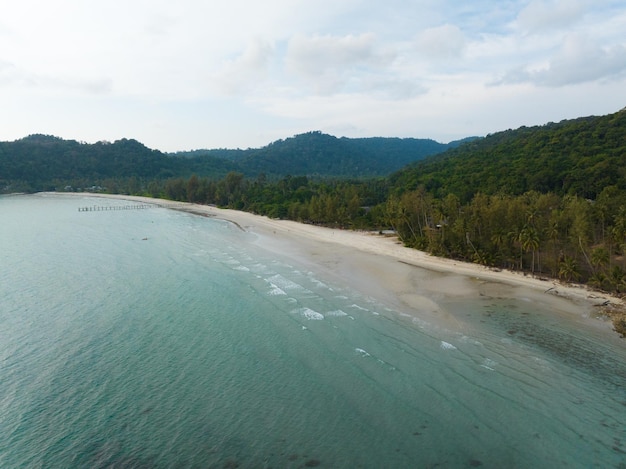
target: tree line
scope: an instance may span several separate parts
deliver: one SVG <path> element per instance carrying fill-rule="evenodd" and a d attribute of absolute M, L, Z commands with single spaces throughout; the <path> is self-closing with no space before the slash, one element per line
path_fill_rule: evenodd
<path fill-rule="evenodd" d="M 400 193 L 386 178 L 357 181 L 335 180 L 313 180 L 304 176 L 288 176 L 277 181 L 270 181 L 261 176 L 249 180 L 243 174 L 233 172 L 218 181 L 196 177 L 171 179 L 145 188 L 142 194 L 152 196 L 237 209 L 271 217 L 350 229 L 394 230 L 405 245 L 440 256 L 472 262 L 491 267 L 521 271 L 537 276 L 557 278 L 565 281 L 586 283 L 603 290 L 622 294 L 626 288 L 626 192 L 615 186 L 608 186 L 593 200 L 570 194 L 561 195 L 551 192 L 529 191 L 518 195 L 477 193 L 466 203 L 453 193 L 438 197 L 423 186 Z"/>
<path fill-rule="evenodd" d="M 470 261 L 487 266 L 528 272 L 534 275 L 587 283 L 597 288 L 622 294 L 626 286 L 626 193 L 611 185 L 604 189 L 595 201 L 575 195 L 563 195 L 530 191 L 516 196 L 500 194 L 490 195 L 478 193 L 464 205 L 456 195 L 450 194 L 439 200 L 422 187 L 398 196 L 392 196 L 386 201 L 385 210 L 389 223 L 397 232 L 405 244 L 437 255 Z"/>

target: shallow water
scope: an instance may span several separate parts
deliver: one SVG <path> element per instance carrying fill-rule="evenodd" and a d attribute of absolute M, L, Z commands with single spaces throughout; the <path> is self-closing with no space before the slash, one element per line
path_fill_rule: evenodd
<path fill-rule="evenodd" d="M 462 335 L 393 309 L 295 262 L 263 250 L 254 236 L 229 223 L 165 209 L 78 212 L 80 206 L 95 205 L 92 198 L 35 195 L 0 197 L 0 467 L 619 467 L 626 461 L 626 354 L 621 343 L 546 311 L 538 303 L 485 296 L 471 302 L 450 297 L 435 300 L 471 325 Z M 95 200 L 96 205 L 130 205 L 123 200 Z"/>

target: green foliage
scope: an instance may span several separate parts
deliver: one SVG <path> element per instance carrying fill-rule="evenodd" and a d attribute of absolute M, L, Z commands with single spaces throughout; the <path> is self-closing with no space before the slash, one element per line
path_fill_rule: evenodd
<path fill-rule="evenodd" d="M 92 145 L 41 135 L 33 135 L 14 142 L 0 142 L 0 191 L 5 192 L 15 191 L 23 180 L 33 190 L 62 189 L 66 186 L 85 188 L 93 186 L 104 187 L 104 181 L 116 181 L 114 185 L 119 186 L 120 182 L 129 183 L 132 177 L 136 181 L 158 178 L 168 178 L 181 171 L 180 165 L 172 158 L 166 156 L 157 151 L 151 150 L 134 140 L 123 139 L 113 143 L 101 142 Z"/>
<path fill-rule="evenodd" d="M 33 135 L 14 142 L 0 142 L 0 192 L 32 191 L 62 189 L 68 186 L 75 188 L 103 187 L 107 190 L 135 193 L 150 182 L 180 177 L 187 178 L 194 174 L 216 180 L 223 178 L 230 173 L 240 173 L 248 177 L 264 174 L 267 179 L 277 180 L 290 174 L 317 177 L 367 177 L 387 175 L 413 161 L 443 151 L 455 144 L 445 145 L 429 140 L 386 138 L 358 139 L 336 138 L 316 131 L 275 142 L 263 148 L 243 150 L 200 150 L 168 154 L 149 149 L 135 140 L 122 139 L 113 143 L 103 142 L 89 144 L 42 135 Z M 141 188 L 129 187 L 121 181 L 135 177 Z"/>
<path fill-rule="evenodd" d="M 283 140 L 279 140 L 263 148 L 245 151 L 245 155 L 238 158 L 243 172 L 251 176 L 260 173 L 282 176 L 289 174 L 297 174 L 311 176 L 328 176 L 355 177 L 388 175 L 410 163 L 431 155 L 443 152 L 448 149 L 448 145 L 425 139 L 373 138 L 353 139 L 336 137 L 318 132 L 309 132 Z"/>
<path fill-rule="evenodd" d="M 287 176 L 277 181 L 269 182 L 261 177 L 254 181 L 247 179 L 240 173 L 231 172 L 223 179 L 217 182 L 194 175 L 188 179 L 180 178 L 168 180 L 164 185 L 163 195 L 171 200 L 190 201 L 249 211 L 274 218 L 291 219 L 303 222 L 353 228 L 362 228 L 374 226 L 385 226 L 381 211 L 373 210 L 364 203 L 377 204 L 383 203 L 386 193 L 383 180 L 351 181 L 314 181 L 304 176 Z"/>
<path fill-rule="evenodd" d="M 490 135 L 483 139 L 473 140 L 443 154 L 416 163 L 392 176 L 392 184 L 396 191 L 412 190 L 422 185 L 429 191 L 441 197 L 449 193 L 457 195 L 465 203 L 477 193 L 519 195 L 529 191 L 552 192 L 562 196 L 568 194 L 595 200 L 607 186 L 613 186 L 623 193 L 626 189 L 626 112 L 622 111 L 608 116 L 583 118 L 535 127 L 523 127 Z"/>

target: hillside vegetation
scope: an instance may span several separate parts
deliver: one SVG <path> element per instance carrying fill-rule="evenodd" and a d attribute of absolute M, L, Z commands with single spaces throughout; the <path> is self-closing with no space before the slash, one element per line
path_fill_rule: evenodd
<path fill-rule="evenodd" d="M 570 194 L 594 200 L 608 186 L 626 187 L 626 112 L 622 111 L 611 115 L 599 117 L 589 117 L 532 127 L 525 127 L 493 134 L 484 139 L 478 139 L 446 153 L 444 158 L 432 158 L 417 163 L 393 176 L 392 183 L 398 189 L 410 189 L 423 185 L 426 190 L 438 196 L 454 194 L 466 202 L 476 193 L 518 195 L 528 191 L 551 192 L 560 195 Z"/>
<path fill-rule="evenodd" d="M 275 179 L 290 175 L 302 175 L 319 178 L 330 177 L 348 177 L 355 178 L 386 176 L 410 163 L 453 147 L 456 143 L 444 144 L 424 139 L 375 138 L 361 139 L 337 138 L 317 131 L 274 142 L 262 148 L 243 150 L 200 150 L 168 154 L 149 149 L 135 140 L 123 139 L 112 143 L 104 142 L 89 144 L 42 135 L 34 135 L 12 142 L 0 142 L 0 192 L 46 190 L 70 186 L 78 188 L 93 187 L 104 187 L 111 191 L 129 190 L 134 191 L 150 182 L 159 183 L 171 178 L 197 176 L 217 180 L 223 178 L 230 172 L 238 172 L 248 177 L 256 177 L 261 174 L 270 179 Z"/>
<path fill-rule="evenodd" d="M 242 150 L 217 149 L 174 153 L 175 156 L 200 159 L 207 157 L 216 157 L 226 159 L 238 165 L 239 169 L 244 175 L 254 177 L 261 173 L 270 176 L 303 175 L 311 177 L 362 177 L 385 176 L 411 163 L 432 155 L 438 154 L 458 145 L 458 143 L 442 144 L 430 139 L 398 138 L 384 138 L 380 137 L 352 139 L 344 137 L 340 138 L 318 132 L 309 132 L 285 139 L 276 141 L 262 148 Z"/>

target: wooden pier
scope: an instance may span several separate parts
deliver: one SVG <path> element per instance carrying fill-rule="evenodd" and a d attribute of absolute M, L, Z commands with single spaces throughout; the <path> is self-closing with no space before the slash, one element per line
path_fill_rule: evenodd
<path fill-rule="evenodd" d="M 153 208 L 158 208 L 163 207 L 159 204 L 133 204 L 131 205 L 96 205 L 80 207 L 78 209 L 79 212 L 91 212 L 110 211 L 133 210 L 141 210 Z"/>

